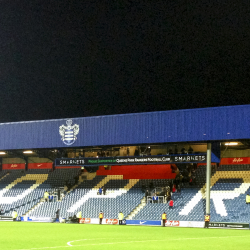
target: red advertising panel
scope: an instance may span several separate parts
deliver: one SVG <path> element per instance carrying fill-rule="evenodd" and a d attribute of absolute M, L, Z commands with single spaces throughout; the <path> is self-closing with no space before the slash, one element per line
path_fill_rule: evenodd
<path fill-rule="evenodd" d="M 2 164 L 2 170 L 14 170 L 19 169 L 17 170 L 24 169 L 25 169 L 25 163 L 21 163 L 20 165 L 20 163 L 18 164 L 12 163 L 14 164 Z"/>
<path fill-rule="evenodd" d="M 53 163 L 29 163 L 28 165 L 28 169 L 52 169 L 52 167 Z"/>
<path fill-rule="evenodd" d="M 238 157 L 233 158 L 222 158 L 220 164 L 223 165 L 229 165 L 244 164 L 250 164 L 250 157 Z"/>
<path fill-rule="evenodd" d="M 123 179 L 173 179 L 176 177 L 176 173 L 172 173 L 171 164 L 151 164 L 147 165 L 131 165 L 113 166 L 112 165 L 111 170 L 106 170 L 104 166 L 99 166 L 99 170 L 97 170 L 96 174 L 99 175 L 123 175 Z"/>
<path fill-rule="evenodd" d="M 178 221 L 167 220 L 165 225 L 168 226 L 179 226 L 180 224 L 180 222 Z"/>
<path fill-rule="evenodd" d="M 81 220 L 80 218 L 80 223 L 83 224 L 87 223 L 91 223 L 91 218 L 82 218 Z"/>
<path fill-rule="evenodd" d="M 118 219 L 106 219 L 106 224 L 118 224 Z"/>

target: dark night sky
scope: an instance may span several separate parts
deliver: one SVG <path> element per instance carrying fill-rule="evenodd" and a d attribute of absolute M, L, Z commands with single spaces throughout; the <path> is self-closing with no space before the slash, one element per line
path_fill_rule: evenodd
<path fill-rule="evenodd" d="M 0 122 L 88 116 L 176 109 L 245 104 L 250 104 L 250 9 L 249 0 L 233 1 L 216 0 L 176 1 L 129 1 L 123 0 L 69 1 L 1 0 L 0 8 Z"/>

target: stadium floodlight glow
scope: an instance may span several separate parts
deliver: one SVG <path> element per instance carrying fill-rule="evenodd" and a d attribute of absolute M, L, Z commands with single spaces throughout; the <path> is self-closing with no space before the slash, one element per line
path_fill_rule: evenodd
<path fill-rule="evenodd" d="M 24 154 L 32 154 L 34 152 L 30 150 L 26 150 L 28 151 L 23 151 Z"/>
<path fill-rule="evenodd" d="M 5 155 L 7 153 L 5 152 L 0 152 L 0 155 Z"/>
<path fill-rule="evenodd" d="M 230 143 L 225 143 L 226 146 L 229 146 L 238 145 L 238 142 L 228 142 Z"/>

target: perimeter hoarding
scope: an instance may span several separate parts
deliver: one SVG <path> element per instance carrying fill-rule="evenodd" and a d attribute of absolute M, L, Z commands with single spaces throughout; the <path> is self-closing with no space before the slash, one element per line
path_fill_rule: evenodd
<path fill-rule="evenodd" d="M 142 157 L 144 156 L 132 157 L 119 157 L 85 158 L 78 158 L 80 159 L 70 158 L 56 159 L 55 164 L 55 166 L 90 166 L 109 165 L 138 164 L 158 164 L 169 163 L 167 164 L 176 163 L 205 163 L 206 161 L 206 154 L 202 154 L 194 155 L 196 154 L 191 154 L 189 155 L 186 154 L 182 155 L 176 155 L 154 156 L 148 156 Z"/>
<path fill-rule="evenodd" d="M 237 223 L 221 222 L 210 222 L 209 224 L 209 228 L 224 228 L 239 229 L 249 229 L 249 223 Z"/>
<path fill-rule="evenodd" d="M 165 227 L 191 227 L 200 228 L 204 228 L 204 222 L 200 221 L 183 221 L 171 220 L 167 220 L 165 225 L 167 226 Z M 128 220 L 126 221 L 127 225 L 137 225 L 144 226 L 142 225 L 151 226 L 162 226 L 162 220 Z"/>
<path fill-rule="evenodd" d="M 167 220 L 166 223 L 166 227 L 189 227 L 200 228 L 204 228 L 204 222 L 200 221 L 183 221 L 171 220 Z M 125 220 L 125 218 L 122 222 L 122 225 L 130 225 L 149 226 L 162 226 L 162 220 Z M 213 224 L 213 226 L 217 228 L 228 228 L 249 229 L 249 225 L 248 223 L 215 223 L 211 222 L 210 224 L 214 223 Z M 48 217 L 28 217 L 24 216 L 26 217 L 21 217 L 22 221 L 33 222 L 52 222 L 54 218 Z M 99 224 L 99 219 L 97 218 L 83 218 L 78 222 L 81 224 Z M 118 219 L 103 219 L 102 224 L 114 225 L 118 225 L 119 223 Z M 11 216 L 9 218 L 12 220 Z M 60 222 L 61 220 L 63 218 L 60 218 Z M 214 225 L 219 224 L 219 226 Z M 228 226 L 224 225 L 228 224 Z M 232 226 L 234 225 L 235 227 Z"/>
<path fill-rule="evenodd" d="M 161 226 L 161 222 L 160 220 L 156 221 L 158 220 L 126 220 L 126 224 L 129 225 L 137 225 L 144 226 L 142 225 L 157 226 Z"/>

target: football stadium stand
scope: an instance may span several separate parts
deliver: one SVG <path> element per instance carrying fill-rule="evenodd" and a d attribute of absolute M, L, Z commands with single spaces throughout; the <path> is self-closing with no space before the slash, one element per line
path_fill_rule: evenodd
<path fill-rule="evenodd" d="M 12 211 L 16 210 L 19 216 L 46 217 L 55 217 L 55 212 L 60 209 L 60 216 L 66 218 L 73 216 L 80 210 L 84 218 L 97 218 L 99 212 L 103 210 L 105 218 L 117 218 L 117 214 L 122 211 L 126 217 L 139 220 L 159 220 L 163 211 L 166 212 L 169 220 L 189 221 L 203 221 L 205 213 L 205 189 L 206 165 L 200 165 L 194 174 L 196 181 L 191 185 L 188 183 L 183 183 L 180 192 L 173 193 L 174 207 L 170 209 L 168 203 L 146 203 L 144 198 L 145 192 L 144 188 L 153 184 L 154 188 L 161 188 L 169 186 L 171 180 L 165 179 L 150 179 L 146 180 L 132 179 L 128 179 L 124 180 L 122 175 L 114 175 L 102 176 L 91 173 L 87 173 L 87 178 L 81 180 L 75 185 L 75 177 L 80 175 L 79 168 L 65 169 L 57 169 L 53 171 L 46 170 L 35 170 L 21 171 L 17 170 L 9 171 L 2 171 L 0 177 L 0 205 L 5 212 L 4 216 L 11 216 Z M 246 164 L 240 165 L 220 165 L 217 170 L 213 167 L 211 181 L 211 220 L 215 222 L 250 222 L 250 206 L 245 201 L 246 194 L 250 192 L 250 165 Z M 65 195 L 62 199 L 49 202 L 44 201 L 43 196 L 45 191 L 54 191 L 65 186 L 66 181 L 73 187 L 68 191 L 64 191 Z M 100 187 L 105 187 L 106 191 L 105 195 L 99 195 L 98 191 Z M 134 214 L 132 211 L 139 207 Z M 145 205 L 140 206 L 143 200 Z"/>

